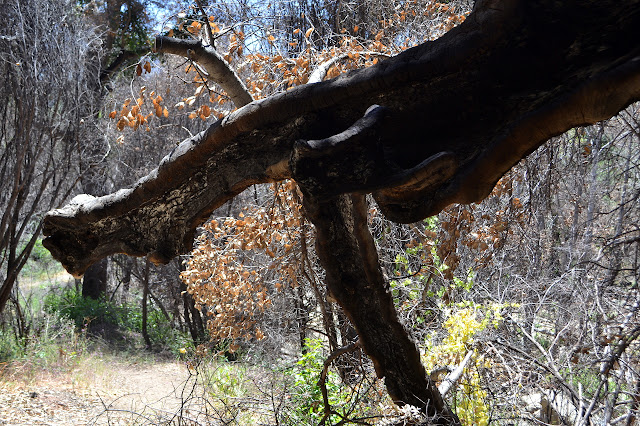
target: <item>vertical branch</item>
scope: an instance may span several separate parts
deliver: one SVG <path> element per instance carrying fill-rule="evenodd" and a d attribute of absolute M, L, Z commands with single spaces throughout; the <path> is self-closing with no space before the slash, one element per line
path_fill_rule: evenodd
<path fill-rule="evenodd" d="M 150 338 L 148 334 L 148 312 L 147 307 L 148 307 L 149 283 L 150 261 L 147 259 L 145 263 L 143 282 L 142 309 L 142 333 L 147 349 L 151 349 L 152 346 Z"/>
<path fill-rule="evenodd" d="M 363 349 L 372 360 L 378 377 L 384 378 L 386 387 L 393 401 L 399 405 L 410 405 L 422 408 L 435 424 L 459 424 L 457 417 L 446 405 L 434 382 L 428 377 L 420 359 L 419 351 L 398 319 L 392 299 L 379 266 L 376 247 L 367 225 L 367 202 L 363 195 L 344 195 L 320 202 L 307 194 L 304 199 L 304 208 L 317 229 L 317 253 L 327 273 L 326 281 L 329 291 L 342 307 L 356 329 Z"/>

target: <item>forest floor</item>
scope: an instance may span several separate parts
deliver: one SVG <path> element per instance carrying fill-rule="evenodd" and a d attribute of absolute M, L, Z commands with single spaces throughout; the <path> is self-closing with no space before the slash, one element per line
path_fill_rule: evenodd
<path fill-rule="evenodd" d="M 0 379 L 0 425 L 80 425 L 84 424 L 99 425 L 157 424 L 159 419 L 176 417 L 184 400 L 181 395 L 190 376 L 186 364 L 176 361 L 159 359 L 152 357 L 146 360 L 139 359 L 124 362 L 113 357 L 95 354 L 82 360 L 69 369 L 67 361 L 61 370 L 54 367 L 39 371 L 32 365 L 7 364 Z"/>

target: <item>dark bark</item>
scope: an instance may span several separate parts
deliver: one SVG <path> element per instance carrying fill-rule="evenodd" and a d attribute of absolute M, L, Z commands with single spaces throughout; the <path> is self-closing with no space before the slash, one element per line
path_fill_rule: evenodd
<path fill-rule="evenodd" d="M 98 299 L 105 296 L 107 288 L 108 270 L 108 259 L 103 259 L 91 265 L 84 274 L 82 282 L 82 296 L 97 300 Z"/>
<path fill-rule="evenodd" d="M 205 325 L 200 312 L 195 306 L 195 303 L 192 296 L 186 291 L 186 285 L 181 281 L 181 291 L 183 299 L 184 318 L 189 330 L 192 340 L 196 346 L 204 342 L 206 339 Z"/>
<path fill-rule="evenodd" d="M 127 65 L 136 60 L 145 54 L 149 53 L 151 49 L 145 48 L 147 49 L 139 49 L 135 51 L 127 50 L 122 50 L 111 62 L 108 66 L 100 71 L 100 80 L 101 84 L 105 84 L 110 79 L 118 72 L 122 69 Z"/>
<path fill-rule="evenodd" d="M 421 361 L 419 352 L 399 321 L 386 283 L 379 265 L 377 251 L 367 225 L 367 205 L 364 195 L 344 195 L 325 201 L 318 202 L 314 197 L 305 194 L 304 203 L 305 211 L 316 227 L 316 250 L 323 266 L 326 270 L 326 283 L 330 292 L 342 307 L 356 329 L 363 349 L 373 362 L 378 377 L 383 378 L 389 394 L 395 403 L 402 405 L 406 404 L 426 408 L 428 415 L 434 417 L 434 424 L 446 424 L 459 423 L 458 419 L 447 407 L 433 382 L 426 373 Z"/>
<path fill-rule="evenodd" d="M 121 280 L 122 286 L 122 290 L 121 303 L 125 303 L 128 301 L 130 289 L 132 274 L 133 263 L 130 258 L 126 258 L 123 262 L 121 268 L 122 266 L 122 276 Z"/>
<path fill-rule="evenodd" d="M 51 212 L 46 219 L 47 246 L 74 275 L 82 274 L 91 263 L 113 252 L 150 256 L 154 262 L 164 262 L 191 249 L 195 228 L 215 209 L 251 184 L 288 178 L 297 170 L 296 178 L 311 180 L 327 197 L 339 192 L 373 192 L 383 211 L 391 220 L 410 222 L 435 213 L 449 203 L 480 201 L 511 166 L 550 137 L 570 128 L 608 118 L 640 96 L 640 46 L 640 8 L 637 0 L 568 2 L 480 1 L 465 22 L 437 41 L 420 45 L 373 67 L 347 74 L 326 82 L 302 86 L 264 100 L 253 102 L 214 124 L 205 132 L 185 141 L 163 160 L 159 168 L 130 189 L 96 199 L 80 198 L 62 210 Z M 327 170 L 301 170 L 295 165 L 324 155 L 338 162 Z M 368 118 L 362 119 L 365 110 L 375 103 L 384 107 Z M 300 156 L 291 161 L 297 140 L 323 142 L 309 145 L 297 145 Z M 336 172 L 345 177 L 344 190 L 334 176 Z M 352 126 L 351 135 L 341 133 Z"/>

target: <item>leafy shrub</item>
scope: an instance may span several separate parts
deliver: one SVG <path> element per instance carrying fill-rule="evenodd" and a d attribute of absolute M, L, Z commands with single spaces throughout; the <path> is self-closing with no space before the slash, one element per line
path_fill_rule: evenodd
<path fill-rule="evenodd" d="M 139 304 L 133 303 L 116 304 L 103 299 L 93 299 L 84 297 L 74 289 L 69 289 L 59 294 L 54 292 L 46 296 L 44 303 L 44 311 L 57 313 L 62 317 L 70 319 L 78 331 L 91 331 L 94 327 L 109 325 L 127 332 L 142 333 L 142 311 Z M 172 327 L 160 310 L 149 304 L 147 318 L 147 330 L 152 341 L 158 343 L 175 354 L 179 354 L 179 349 L 187 344 L 187 336 Z"/>
<path fill-rule="evenodd" d="M 82 330 L 92 322 L 107 323 L 112 324 L 117 326 L 121 322 L 115 307 L 103 299 L 99 299 L 85 298 L 78 292 L 73 289 L 64 291 L 62 294 L 51 293 L 45 297 L 44 306 L 45 311 L 50 312 L 56 312 L 63 316 L 72 320 L 78 330 Z"/>
<path fill-rule="evenodd" d="M 301 357 L 293 367 L 285 371 L 285 375 L 290 379 L 291 383 L 288 387 L 290 405 L 287 410 L 282 410 L 282 424 L 297 424 L 301 425 L 358 423 L 358 419 L 376 418 L 380 415 L 380 409 L 387 401 L 380 400 L 382 382 L 366 374 L 358 381 L 348 384 L 344 383 L 337 372 L 330 368 L 327 372 L 325 383 L 331 414 L 325 419 L 325 408 L 321 389 L 319 381 L 324 365 L 326 354 L 324 349 L 325 343 L 322 339 L 306 338 L 305 343 L 305 349 Z"/>

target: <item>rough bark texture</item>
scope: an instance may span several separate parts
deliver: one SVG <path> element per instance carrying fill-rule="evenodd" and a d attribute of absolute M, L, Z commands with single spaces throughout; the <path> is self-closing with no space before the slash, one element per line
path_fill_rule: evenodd
<path fill-rule="evenodd" d="M 290 161 L 297 140 L 321 140 L 340 134 L 360 120 L 371 105 L 382 105 L 386 116 L 376 119 L 370 136 L 343 148 L 331 173 L 310 175 L 330 196 L 335 190 L 334 173 L 350 177 L 346 191 L 365 192 L 372 190 L 384 213 L 394 221 L 410 222 L 435 213 L 449 203 L 479 201 L 511 166 L 546 140 L 574 126 L 608 118 L 640 96 L 640 9 L 638 0 L 568 2 L 480 1 L 465 22 L 437 41 L 420 45 L 370 68 L 353 72 L 330 81 L 304 86 L 243 107 L 182 144 L 164 159 L 160 167 L 132 188 L 94 199 L 82 196 L 64 209 L 50 212 L 45 223 L 46 244 L 72 274 L 81 275 L 91 263 L 111 253 L 150 254 L 152 261 L 164 262 L 190 249 L 195 228 L 216 208 L 251 184 L 292 177 Z M 374 157 L 363 172 L 352 169 L 364 153 Z M 306 178 L 298 168 L 296 178 Z M 377 176 L 373 184 L 367 177 Z M 394 178 L 405 176 L 399 184 Z"/>
<path fill-rule="evenodd" d="M 209 78 L 219 84 L 227 93 L 238 108 L 250 103 L 253 99 L 241 79 L 227 64 L 220 54 L 212 46 L 204 46 L 200 40 L 187 40 L 161 36 L 156 38 L 154 51 L 161 53 L 170 53 L 186 57 L 201 64 L 208 74 Z"/>
<path fill-rule="evenodd" d="M 412 48 L 371 68 L 352 72 L 333 80 L 302 86 L 267 99 L 250 103 L 179 146 L 152 173 L 132 187 L 104 197 L 79 196 L 66 207 L 50 212 L 45 219 L 45 245 L 73 275 L 81 275 L 89 265 L 110 254 L 122 252 L 163 263 L 191 249 L 195 229 L 217 208 L 251 184 L 295 177 L 307 195 L 307 211 L 318 229 L 318 250 L 327 271 L 329 287 L 358 330 L 363 346 L 396 402 L 426 406 L 445 423 L 457 422 L 420 365 L 418 352 L 399 324 L 377 264 L 377 257 L 363 215 L 362 194 L 372 192 L 383 213 L 392 220 L 409 223 L 436 213 L 450 203 L 480 201 L 509 168 L 549 138 L 575 126 L 606 119 L 640 97 L 640 0 L 611 1 L 478 0 L 468 20 L 438 40 Z"/>
<path fill-rule="evenodd" d="M 363 349 L 373 362 L 378 377 L 383 378 L 390 396 L 399 405 L 407 404 L 419 407 L 425 407 L 427 415 L 432 418 L 432 424 L 454 424 L 460 421 L 447 407 L 433 382 L 426 373 L 421 361 L 419 352 L 399 321 L 391 295 L 387 290 L 387 284 L 380 269 L 376 247 L 367 225 L 367 203 L 364 195 L 342 195 L 335 198 L 320 202 L 306 192 L 304 200 L 305 211 L 316 227 L 316 247 L 318 255 L 326 271 L 326 283 L 330 292 L 339 303 L 357 330 Z"/>

